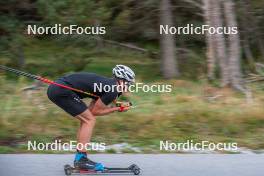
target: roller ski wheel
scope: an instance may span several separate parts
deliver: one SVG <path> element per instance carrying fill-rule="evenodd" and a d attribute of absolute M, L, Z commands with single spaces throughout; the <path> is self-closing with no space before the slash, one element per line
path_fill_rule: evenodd
<path fill-rule="evenodd" d="M 138 168 L 134 168 L 133 171 L 134 175 L 139 175 L 140 173 L 140 169 Z"/>
<path fill-rule="evenodd" d="M 134 164 L 129 167 L 134 174 L 135 175 L 139 175 L 140 173 L 140 168 L 136 165 Z"/>
<path fill-rule="evenodd" d="M 133 164 L 128 167 L 128 168 L 132 170 L 133 170 L 134 167 L 139 167 L 135 164 Z"/>
<path fill-rule="evenodd" d="M 72 167 L 69 165 L 65 165 L 64 168 L 65 175 L 67 175 L 68 176 L 72 174 Z"/>

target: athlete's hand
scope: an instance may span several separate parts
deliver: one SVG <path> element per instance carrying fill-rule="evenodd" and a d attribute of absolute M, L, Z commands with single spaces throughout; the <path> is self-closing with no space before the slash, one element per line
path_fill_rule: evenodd
<path fill-rule="evenodd" d="M 125 107 L 129 107 L 133 105 L 132 104 L 131 102 L 126 102 L 118 101 L 114 104 L 118 107 L 122 107 L 121 106 Z"/>
<path fill-rule="evenodd" d="M 121 112 L 125 112 L 129 110 L 131 108 L 128 106 L 120 106 L 118 111 Z"/>

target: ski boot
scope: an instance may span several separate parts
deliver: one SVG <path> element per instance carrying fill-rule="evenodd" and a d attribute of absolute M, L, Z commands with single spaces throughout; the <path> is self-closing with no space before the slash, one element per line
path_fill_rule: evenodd
<path fill-rule="evenodd" d="M 101 163 L 97 163 L 88 159 L 86 153 L 80 153 L 78 152 L 75 157 L 74 163 L 74 167 L 82 170 L 89 170 L 100 171 L 104 171 L 104 167 Z"/>

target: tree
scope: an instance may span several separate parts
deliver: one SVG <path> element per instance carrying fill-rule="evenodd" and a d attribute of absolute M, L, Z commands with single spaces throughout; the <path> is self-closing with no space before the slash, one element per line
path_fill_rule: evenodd
<path fill-rule="evenodd" d="M 177 65 L 175 51 L 176 51 L 175 47 L 175 43 L 174 36 L 171 34 L 161 34 L 160 39 L 161 61 L 162 60 L 161 68 L 164 78 L 169 79 L 179 75 L 179 73 Z M 172 26 L 173 24 L 173 20 L 171 7 L 170 0 L 161 0 L 160 3 L 160 25 L 164 25 Z"/>
<path fill-rule="evenodd" d="M 229 78 L 231 86 L 236 89 L 241 90 L 242 86 L 242 77 L 240 65 L 241 65 L 241 54 L 240 49 L 241 51 L 240 43 L 240 39 L 239 34 L 235 34 L 237 35 L 228 35 L 228 43 L 229 47 L 228 54 L 228 61 L 227 65 L 229 72 Z M 229 27 L 236 27 L 238 26 L 235 13 L 234 4 L 232 0 L 225 0 L 224 3 L 224 9 L 226 21 L 226 25 Z"/>
<path fill-rule="evenodd" d="M 215 39 L 216 45 L 216 52 L 220 66 L 221 70 L 221 86 L 223 87 L 228 86 L 229 82 L 229 74 L 228 61 L 226 43 L 224 34 L 219 33 L 213 35 Z M 214 27 L 223 27 L 224 25 L 222 17 L 221 5 L 221 1 L 215 1 L 211 0 L 212 6 L 212 23 Z"/>
<path fill-rule="evenodd" d="M 241 90 L 243 86 L 242 85 L 241 60 L 241 54 L 240 37 L 239 33 L 237 34 L 230 34 L 226 35 L 219 33 L 215 34 L 207 34 L 206 37 L 207 49 L 208 71 L 208 77 L 212 79 L 214 74 L 215 64 L 219 63 L 220 67 L 221 75 L 221 84 L 223 87 L 228 86 Z M 223 27 L 225 26 L 231 28 L 238 27 L 237 19 L 236 18 L 234 4 L 232 0 L 223 0 L 219 1 L 209 0 L 204 0 L 204 17 L 206 24 L 215 27 Z"/>
<path fill-rule="evenodd" d="M 207 75 L 209 80 L 211 81 L 215 79 L 215 71 L 216 59 L 215 42 L 213 36 L 209 34 L 209 32 L 206 33 L 207 53 L 206 51 L 207 59 Z M 203 8 L 204 12 L 204 16 L 205 24 L 210 25 L 208 26 L 213 26 L 212 21 L 212 10 L 213 12 L 211 1 L 209 0 L 203 0 L 204 6 Z"/>

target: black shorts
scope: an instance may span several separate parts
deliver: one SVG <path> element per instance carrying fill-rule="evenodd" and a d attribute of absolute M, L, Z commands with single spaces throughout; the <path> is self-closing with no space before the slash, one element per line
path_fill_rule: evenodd
<path fill-rule="evenodd" d="M 87 106 L 74 91 L 68 90 L 64 88 L 54 85 L 51 84 L 48 88 L 47 93 L 49 99 L 58 106 L 71 115 L 75 117 L 76 116 L 82 113 L 89 108 Z M 55 81 L 60 84 L 62 84 L 68 86 L 65 82 L 59 80 Z"/>

